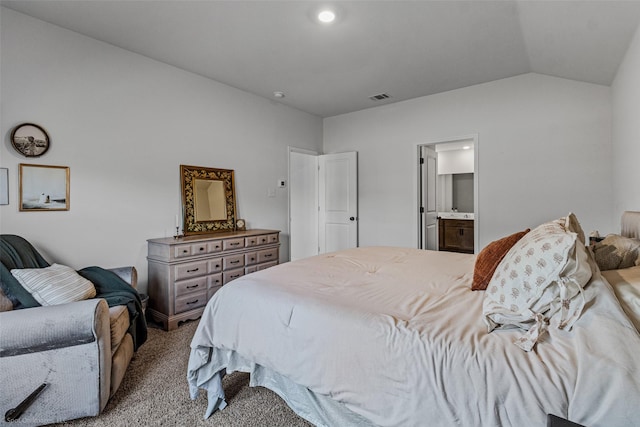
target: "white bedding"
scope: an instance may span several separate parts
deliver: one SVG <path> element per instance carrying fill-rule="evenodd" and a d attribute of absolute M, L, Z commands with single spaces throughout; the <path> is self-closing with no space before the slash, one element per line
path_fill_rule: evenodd
<path fill-rule="evenodd" d="M 398 248 L 374 247 L 348 250 L 287 263 L 237 279 L 219 290 L 208 304 L 192 342 L 188 376 L 191 390 L 209 386 L 214 373 L 230 365 L 229 359 L 235 357 L 272 370 L 319 395 L 328 396 L 373 423 L 382 426 L 544 426 L 548 412 L 591 427 L 631 426 L 640 418 L 640 335 L 625 315 L 609 286 L 596 274 L 585 289 L 586 309 L 571 331 L 551 329 L 533 351 L 526 353 L 511 343 L 522 331 L 500 330 L 488 334 L 482 318 L 483 292 L 470 291 L 475 256 L 471 255 Z"/>
<path fill-rule="evenodd" d="M 624 310 L 638 331 L 640 331 L 640 266 L 623 269 L 603 271 L 602 274 L 607 281 L 611 284 L 618 299 Z"/>

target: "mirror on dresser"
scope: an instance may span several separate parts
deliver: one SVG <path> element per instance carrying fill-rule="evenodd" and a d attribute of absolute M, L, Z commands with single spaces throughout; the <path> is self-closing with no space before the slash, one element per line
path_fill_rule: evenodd
<path fill-rule="evenodd" d="M 182 165 L 180 170 L 183 210 L 183 233 L 188 235 L 220 232 L 236 230 L 236 208 L 234 184 L 234 170 Z"/>

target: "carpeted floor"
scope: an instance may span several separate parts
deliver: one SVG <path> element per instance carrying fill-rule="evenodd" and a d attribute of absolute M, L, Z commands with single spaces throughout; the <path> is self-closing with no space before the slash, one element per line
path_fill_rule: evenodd
<path fill-rule="evenodd" d="M 186 378 L 190 342 L 198 322 L 191 322 L 182 325 L 176 330 L 167 332 L 150 326 L 148 340 L 135 354 L 121 385 L 100 416 L 70 421 L 58 425 L 73 426 L 225 426 L 293 426 L 311 426 L 311 424 L 296 415 L 277 394 L 263 387 L 248 387 L 249 375 L 244 373 L 234 373 L 225 377 L 223 381 L 228 405 L 224 410 L 215 412 L 207 421 L 203 419 L 206 408 L 206 392 L 203 391 L 195 401 L 190 400 Z"/>

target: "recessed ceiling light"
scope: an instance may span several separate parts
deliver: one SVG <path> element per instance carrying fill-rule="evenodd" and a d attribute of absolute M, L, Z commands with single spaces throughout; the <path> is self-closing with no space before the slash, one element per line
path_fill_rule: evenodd
<path fill-rule="evenodd" d="M 336 16 L 334 12 L 330 10 L 322 10 L 322 11 L 318 13 L 318 20 L 323 23 L 327 24 L 332 22 L 335 20 Z"/>
<path fill-rule="evenodd" d="M 470 149 L 470 146 L 463 146 L 463 148 L 462 146 L 463 150 L 467 150 Z"/>
<path fill-rule="evenodd" d="M 284 98 L 285 96 L 284 92 L 280 91 L 274 91 L 273 94 L 274 97 L 277 98 Z"/>

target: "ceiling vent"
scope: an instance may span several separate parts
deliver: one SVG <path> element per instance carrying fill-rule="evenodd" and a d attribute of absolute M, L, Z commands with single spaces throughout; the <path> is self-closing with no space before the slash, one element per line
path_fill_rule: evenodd
<path fill-rule="evenodd" d="M 382 94 L 377 94 L 369 97 L 369 99 L 375 101 L 379 101 L 387 99 L 389 99 L 391 96 L 385 93 L 380 93 Z"/>

